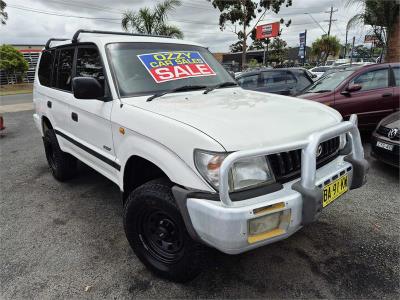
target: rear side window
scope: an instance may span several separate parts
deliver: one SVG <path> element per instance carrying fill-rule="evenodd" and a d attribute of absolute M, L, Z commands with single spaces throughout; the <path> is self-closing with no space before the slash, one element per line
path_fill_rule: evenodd
<path fill-rule="evenodd" d="M 362 74 L 353 80 L 350 84 L 351 85 L 356 84 L 361 85 L 362 88 L 361 91 L 374 90 L 372 89 L 386 88 L 389 86 L 388 77 L 388 69 L 379 69 L 381 70 L 376 70 L 368 71 Z"/>
<path fill-rule="evenodd" d="M 275 85 L 290 84 L 296 83 L 296 79 L 295 79 L 294 75 L 289 72 L 285 71 L 272 71 L 270 72 L 262 72 L 261 79 L 261 85 L 263 86 L 267 86 L 271 87 Z"/>
<path fill-rule="evenodd" d="M 102 64 L 100 56 L 98 50 L 92 47 L 90 48 L 79 48 L 78 50 L 76 66 L 76 77 L 92 77 L 98 80 L 104 89 L 105 83 L 105 78 Z"/>
<path fill-rule="evenodd" d="M 396 86 L 400 86 L 400 68 L 398 67 L 397 67 L 393 68 L 393 69 L 395 80 L 395 84 Z"/>
<path fill-rule="evenodd" d="M 74 48 L 69 48 L 71 49 L 62 49 L 60 50 L 58 62 L 57 83 L 56 87 L 62 90 L 69 91 L 71 91 L 72 76 L 72 72 L 74 55 Z"/>
<path fill-rule="evenodd" d="M 242 77 L 237 80 L 240 86 L 244 88 L 257 88 L 258 82 L 258 74 L 254 74 L 256 75 L 253 75 Z"/>
<path fill-rule="evenodd" d="M 43 51 L 40 61 L 38 72 L 38 76 L 40 84 L 44 86 L 50 87 L 51 83 L 51 77 L 54 58 L 55 51 Z"/>

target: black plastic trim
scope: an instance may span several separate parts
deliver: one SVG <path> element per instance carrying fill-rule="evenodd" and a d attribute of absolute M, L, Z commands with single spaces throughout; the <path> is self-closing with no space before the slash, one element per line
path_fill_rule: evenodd
<path fill-rule="evenodd" d="M 281 184 L 276 182 L 271 184 L 259 187 L 241 191 L 233 192 L 229 195 L 232 201 L 241 201 L 249 199 L 268 194 L 281 190 L 284 186 Z M 201 192 L 191 192 L 188 194 L 188 198 L 195 198 L 216 201 L 220 201 L 219 193 Z"/>
<path fill-rule="evenodd" d="M 97 152 L 91 149 L 77 141 L 65 134 L 56 129 L 55 128 L 55 133 L 60 136 L 67 140 L 73 144 L 97 158 L 111 166 L 120 172 L 121 166 L 114 161 L 105 157 Z"/>

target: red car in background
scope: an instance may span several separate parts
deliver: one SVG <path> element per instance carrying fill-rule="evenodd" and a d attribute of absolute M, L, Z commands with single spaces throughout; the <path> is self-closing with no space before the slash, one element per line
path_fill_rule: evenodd
<path fill-rule="evenodd" d="M 375 64 L 358 67 L 344 69 L 326 75 L 316 82 L 301 95 L 298 97 L 317 101 L 330 106 L 339 111 L 345 119 L 354 113 L 358 115 L 359 125 L 360 129 L 373 129 L 381 119 L 394 112 L 399 110 L 400 86 L 400 63 L 387 63 L 383 64 Z"/>

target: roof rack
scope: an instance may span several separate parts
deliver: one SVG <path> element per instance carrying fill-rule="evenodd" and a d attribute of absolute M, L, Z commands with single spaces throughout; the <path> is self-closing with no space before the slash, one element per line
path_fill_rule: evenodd
<path fill-rule="evenodd" d="M 45 48 L 47 51 L 50 47 L 51 42 L 56 41 L 66 41 L 70 39 L 62 38 L 50 38 L 47 42 L 45 46 Z"/>
<path fill-rule="evenodd" d="M 138 36 L 155 37 L 172 38 L 168 36 L 156 35 L 151 35 L 136 33 L 119 32 L 109 31 L 90 30 L 80 29 L 74 35 L 72 39 L 72 43 L 77 43 L 79 35 L 82 33 L 89 33 L 102 34 L 119 35 Z"/>

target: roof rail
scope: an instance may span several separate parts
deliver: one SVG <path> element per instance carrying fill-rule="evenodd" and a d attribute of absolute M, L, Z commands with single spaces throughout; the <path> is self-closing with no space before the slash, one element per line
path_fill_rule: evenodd
<path fill-rule="evenodd" d="M 47 42 L 45 46 L 45 48 L 47 51 L 50 47 L 51 42 L 56 41 L 66 41 L 70 39 L 62 38 L 50 38 Z"/>
<path fill-rule="evenodd" d="M 102 34 L 119 35 L 138 36 L 157 37 L 170 38 L 172 38 L 168 36 L 156 35 L 152 35 L 136 33 L 121 32 L 107 31 L 91 30 L 79 29 L 74 35 L 72 39 L 72 43 L 77 43 L 79 35 L 82 33 L 87 33 Z"/>

